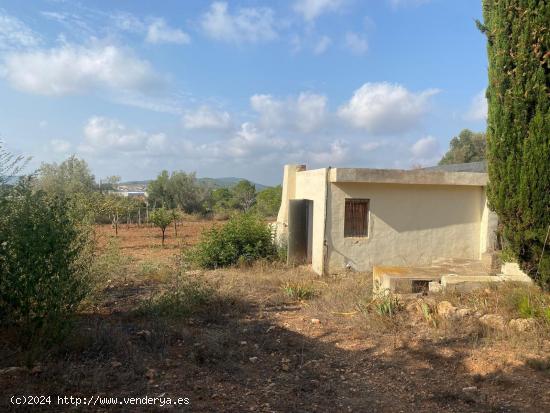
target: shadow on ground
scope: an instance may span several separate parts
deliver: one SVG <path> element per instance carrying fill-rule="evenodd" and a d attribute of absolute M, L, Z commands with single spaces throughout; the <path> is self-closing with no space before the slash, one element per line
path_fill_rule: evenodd
<path fill-rule="evenodd" d="M 161 407 L 65 407 L 54 404 L 39 408 L 16 408 L 8 403 L 10 395 L 115 396 L 144 396 L 189 397 L 190 406 L 168 408 L 175 411 L 218 412 L 348 412 L 531 412 L 550 411 L 549 380 L 547 375 L 522 366 L 481 377 L 470 374 L 464 342 L 454 341 L 437 345 L 430 341 L 412 346 L 402 342 L 397 348 L 383 346 L 374 340 L 373 345 L 357 350 L 343 349 L 328 326 L 309 326 L 319 330 L 315 337 L 294 331 L 277 322 L 273 315 L 286 311 L 297 311 L 297 305 L 263 305 L 234 298 L 216 297 L 189 319 L 179 320 L 138 316 L 131 311 L 81 316 L 74 334 L 59 348 L 43 357 L 40 368 L 0 375 L 1 409 L 5 411 L 57 411 L 70 409 L 77 411 L 159 411 Z M 3 341 L 1 367 L 13 366 L 17 361 L 9 341 Z M 477 388 L 464 391 L 468 386 Z"/>

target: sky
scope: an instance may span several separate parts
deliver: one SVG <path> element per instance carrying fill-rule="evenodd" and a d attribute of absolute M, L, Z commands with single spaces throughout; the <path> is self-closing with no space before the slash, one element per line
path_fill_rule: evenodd
<path fill-rule="evenodd" d="M 201 177 L 238 177 L 269 185 L 281 182 L 283 164 L 306 164 L 308 168 L 331 167 L 407 168 L 435 165 L 448 148 L 449 140 L 466 127 L 479 132 L 485 129 L 487 107 L 484 93 L 487 83 L 486 41 L 474 23 L 481 18 L 481 0 L 350 0 L 226 1 L 186 0 L 145 1 L 141 0 L 77 1 L 52 0 L 0 1 L 0 137 L 8 151 L 33 157 L 27 169 L 37 169 L 42 162 L 60 162 L 73 154 L 87 161 L 97 179 L 116 174 L 124 180 L 153 179 L 162 169 L 195 172 Z"/>

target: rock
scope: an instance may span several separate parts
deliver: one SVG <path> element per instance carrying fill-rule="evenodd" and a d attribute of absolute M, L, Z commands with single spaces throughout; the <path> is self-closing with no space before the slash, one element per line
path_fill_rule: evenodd
<path fill-rule="evenodd" d="M 121 367 L 122 365 L 122 363 L 118 361 L 112 361 L 111 363 L 111 367 L 116 368 Z"/>
<path fill-rule="evenodd" d="M 457 308 L 453 306 L 450 302 L 446 301 L 442 301 L 437 304 L 437 314 L 445 318 L 453 318 L 457 312 Z"/>
<path fill-rule="evenodd" d="M 143 337 L 148 338 L 151 336 L 151 332 L 148 330 L 141 330 L 137 332 L 136 335 Z"/>
<path fill-rule="evenodd" d="M 521 319 L 523 318 L 519 318 L 517 319 L 513 319 L 509 321 L 508 326 L 511 329 L 518 332 L 524 332 L 533 330 L 535 328 L 536 324 L 535 320 L 533 318 Z"/>
<path fill-rule="evenodd" d="M 244 345 L 242 346 L 247 345 L 247 341 L 240 341 L 240 345 Z"/>
<path fill-rule="evenodd" d="M 503 317 L 497 314 L 487 314 L 479 318 L 479 321 L 484 325 L 492 329 L 499 330 L 503 330 L 505 327 L 505 323 Z"/>
<path fill-rule="evenodd" d="M 430 281 L 428 285 L 428 291 L 434 293 L 438 293 L 442 291 L 442 286 L 440 281 Z"/>
<path fill-rule="evenodd" d="M 411 313 L 413 314 L 418 312 L 419 310 L 419 303 L 416 301 L 411 301 L 405 306 L 405 310 L 409 313 Z"/>
<path fill-rule="evenodd" d="M 312 324 L 320 324 L 320 320 L 316 318 L 312 318 L 311 321 Z"/>
<path fill-rule="evenodd" d="M 481 403 L 487 402 L 486 401 L 486 396 L 483 394 L 481 394 L 476 386 L 470 386 L 462 389 L 463 395 L 464 400 L 472 402 Z"/>
<path fill-rule="evenodd" d="M 462 308 L 464 309 L 458 309 L 455 314 L 455 317 L 459 319 L 461 319 L 471 314 L 471 310 L 467 308 Z"/>
<path fill-rule="evenodd" d="M 157 371 L 155 369 L 149 368 L 145 373 L 145 377 L 151 381 L 154 379 L 157 374 Z"/>
<path fill-rule="evenodd" d="M 43 372 L 43 367 L 41 365 L 37 365 L 33 367 L 30 372 L 31 372 L 31 374 L 35 375 L 39 374 Z"/>
<path fill-rule="evenodd" d="M 255 363 L 258 361 L 258 357 L 254 356 L 255 357 L 250 357 L 249 360 L 250 362 Z"/>
<path fill-rule="evenodd" d="M 9 367 L 2 369 L 0 369 L 0 376 L 5 375 L 13 375 L 25 372 L 27 371 L 27 368 L 23 367 L 13 366 L 14 367 Z"/>

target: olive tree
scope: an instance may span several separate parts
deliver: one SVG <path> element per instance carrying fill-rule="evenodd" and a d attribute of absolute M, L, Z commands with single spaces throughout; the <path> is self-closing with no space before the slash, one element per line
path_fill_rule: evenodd
<path fill-rule="evenodd" d="M 161 229 L 162 233 L 162 245 L 164 245 L 166 228 L 171 224 L 174 218 L 173 212 L 163 207 L 162 208 L 158 208 L 151 212 L 149 216 L 149 220 L 157 227 Z"/>

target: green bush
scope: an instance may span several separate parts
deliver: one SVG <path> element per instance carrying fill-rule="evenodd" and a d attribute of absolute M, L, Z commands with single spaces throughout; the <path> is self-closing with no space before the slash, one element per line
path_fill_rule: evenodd
<path fill-rule="evenodd" d="M 200 242 L 193 248 L 187 252 L 186 257 L 190 263 L 202 268 L 213 268 L 224 267 L 244 263 L 250 263 L 259 259 L 276 259 L 277 251 L 272 239 L 271 229 L 258 216 L 251 214 L 240 214 L 234 216 L 221 227 L 214 227 L 203 232 Z"/>
<path fill-rule="evenodd" d="M 0 323 L 17 326 L 22 335 L 24 345 L 30 345 L 42 339 L 60 339 L 67 330 L 68 321 L 90 290 L 91 243 L 88 230 L 71 219 L 67 201 L 59 197 L 47 197 L 43 191 L 33 192 L 27 182 L 14 189 L 0 199 Z"/>

